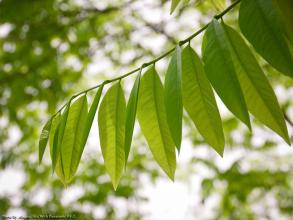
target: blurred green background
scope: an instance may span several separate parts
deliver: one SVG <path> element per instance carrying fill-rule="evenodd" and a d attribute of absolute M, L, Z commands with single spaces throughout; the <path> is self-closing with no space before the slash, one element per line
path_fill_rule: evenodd
<path fill-rule="evenodd" d="M 114 191 L 104 168 L 99 145 L 97 125 L 94 125 L 75 180 L 68 188 L 64 187 L 50 169 L 50 159 L 47 151 L 42 165 L 38 165 L 38 137 L 45 121 L 73 94 L 108 79 L 122 74 L 152 59 L 173 46 L 177 42 L 195 31 L 232 2 L 223 0 L 189 1 L 189 5 L 182 5 L 173 15 L 169 15 L 170 1 L 160 0 L 98 0 L 0 0 L 0 214 L 8 216 L 25 216 L 45 214 L 59 215 L 72 214 L 79 219 L 293 219 L 293 150 L 271 131 L 254 121 L 252 134 L 228 112 L 218 98 L 227 143 L 224 158 L 220 158 L 203 140 L 186 116 L 184 122 L 184 140 L 178 162 L 175 184 L 168 180 L 155 163 L 137 126 L 129 163 L 117 191 Z M 259 58 L 287 116 L 293 120 L 293 82 L 273 69 Z M 225 16 L 225 21 L 237 28 L 237 9 Z M 158 62 L 158 71 L 163 77 L 168 58 Z M 192 41 L 192 46 L 200 53 L 201 36 Z M 133 81 L 131 77 L 123 81 L 127 95 Z M 169 195 L 155 194 L 171 186 Z M 186 197 L 176 197 L 183 186 Z M 292 125 L 288 124 L 289 132 L 292 136 Z M 158 196 L 165 197 L 156 202 Z"/>

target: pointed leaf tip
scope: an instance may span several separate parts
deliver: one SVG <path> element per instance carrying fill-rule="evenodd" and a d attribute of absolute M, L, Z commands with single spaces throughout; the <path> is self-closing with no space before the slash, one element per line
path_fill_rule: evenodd
<path fill-rule="evenodd" d="M 98 115 L 98 122 L 100 139 L 100 143 L 105 166 L 106 170 L 110 177 L 113 185 L 116 190 L 118 184 L 123 172 L 125 163 L 125 150 L 124 146 L 125 136 L 126 105 L 126 104 L 122 88 L 120 83 L 118 82 L 108 89 L 103 99 L 99 108 Z"/>
<path fill-rule="evenodd" d="M 203 64 L 199 57 L 193 49 L 188 45 L 183 49 L 182 54 L 182 77 L 183 99 L 183 104 L 185 109 L 195 125 L 199 132 L 204 138 L 207 143 L 214 148 L 219 155 L 223 155 L 225 141 L 223 132 L 222 123 L 217 105 L 212 88 L 205 73 L 204 69 Z"/>
<path fill-rule="evenodd" d="M 166 112 L 164 102 L 164 91 L 163 86 L 157 73 L 153 65 L 144 74 L 141 79 L 138 102 L 137 113 L 139 124 L 143 134 L 147 141 L 149 147 L 156 161 L 170 179 L 174 179 L 174 175 L 176 167 L 176 157 L 175 146 L 168 126 Z"/>
<path fill-rule="evenodd" d="M 204 68 L 208 78 L 212 85 L 223 102 L 230 111 L 250 128 L 250 120 L 247 108 L 243 94 L 237 77 L 235 69 L 229 49 L 228 41 L 224 31 L 219 22 L 215 18 L 209 25 L 205 33 L 204 37 L 205 41 L 203 49 L 203 59 L 205 64 Z"/>

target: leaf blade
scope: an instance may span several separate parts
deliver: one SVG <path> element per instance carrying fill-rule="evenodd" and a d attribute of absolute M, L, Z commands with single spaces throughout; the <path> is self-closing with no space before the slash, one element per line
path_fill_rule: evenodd
<path fill-rule="evenodd" d="M 292 44 L 293 44 L 293 2 L 290 0 L 273 0 L 275 5 L 278 7 L 280 13 L 279 13 L 281 17 L 287 32 L 287 35 Z"/>
<path fill-rule="evenodd" d="M 223 156 L 224 148 L 224 136 L 223 131 L 222 124 L 216 101 L 210 84 L 205 74 L 202 62 L 194 50 L 189 45 L 183 49 L 182 54 L 182 77 L 183 99 L 183 103 L 184 107 L 194 123 L 200 133 L 204 138 L 206 142 L 214 148 L 219 155 Z"/>
<path fill-rule="evenodd" d="M 111 87 L 107 92 L 104 97 L 101 103 L 98 113 L 98 123 L 99 127 L 100 143 L 105 164 L 106 169 L 111 178 L 114 189 L 116 190 L 124 168 L 125 162 L 125 151 L 124 149 L 125 131 L 126 105 L 124 95 L 119 81 Z"/>
<path fill-rule="evenodd" d="M 60 150 L 61 144 L 63 137 L 66 124 L 67 119 L 70 106 L 70 101 L 66 106 L 66 107 L 64 111 L 61 116 L 60 121 L 56 130 L 56 132 L 54 136 L 53 147 L 52 167 L 54 173 L 57 161 L 60 158 L 62 162 L 62 158 L 58 156 L 60 156 Z M 63 171 L 63 165 L 61 161 L 62 169 Z"/>
<path fill-rule="evenodd" d="M 54 154 L 53 156 L 54 146 L 55 148 L 58 142 L 58 132 L 61 119 L 61 115 L 59 112 L 52 120 L 51 130 L 50 131 L 49 137 L 50 153 L 51 158 L 52 162 L 52 168 L 53 166 L 53 160 Z M 58 157 L 56 163 L 55 167 L 53 171 L 53 172 L 55 171 L 58 176 L 65 185 L 65 181 L 63 171 L 62 169 L 60 157 Z"/>
<path fill-rule="evenodd" d="M 164 96 L 165 106 L 167 118 L 168 125 L 174 142 L 179 152 L 180 150 L 181 143 L 182 137 L 182 117 L 183 113 L 182 94 L 182 68 L 181 53 L 181 49 L 179 45 L 177 45 L 174 53 L 169 64 L 165 78 Z"/>
<path fill-rule="evenodd" d="M 73 177 L 72 170 L 73 164 L 76 164 L 77 157 L 75 156 L 79 155 L 81 150 L 82 132 L 79 131 L 85 131 L 85 126 L 87 114 L 87 100 L 86 95 L 82 95 L 71 105 L 68 114 L 66 125 L 64 130 L 64 134 L 61 143 L 61 157 L 63 168 L 65 180 L 66 184 L 70 183 Z"/>
<path fill-rule="evenodd" d="M 249 129 L 251 129 L 250 121 L 244 97 L 239 83 L 237 77 L 228 48 L 227 41 L 224 31 L 217 20 L 215 18 L 209 25 L 204 35 L 205 39 L 203 50 L 203 54 L 204 68 L 208 78 L 214 88 L 221 99 L 230 111 L 243 122 L 246 124 Z"/>
<path fill-rule="evenodd" d="M 282 29 L 279 22 L 277 13 L 272 4 L 272 0 L 245 0 L 241 2 L 239 13 L 239 22 L 240 28 L 242 32 L 246 38 L 253 46 L 260 55 L 277 70 L 290 77 L 293 78 L 293 59 L 284 36 L 282 34 Z"/>
<path fill-rule="evenodd" d="M 289 145 L 290 141 L 284 117 L 281 109 L 279 105 L 275 94 L 270 84 L 258 63 L 256 59 L 247 45 L 240 35 L 236 31 L 230 27 L 222 23 L 223 28 L 225 31 L 231 45 L 231 52 L 235 66 L 236 72 L 241 86 L 243 91 L 244 97 L 246 101 L 248 109 L 252 114 L 264 124 L 271 129 L 281 136 Z"/>
<path fill-rule="evenodd" d="M 47 145 L 49 137 L 52 121 L 52 118 L 50 118 L 46 123 L 43 128 L 39 139 L 39 163 L 41 163 L 45 149 Z"/>
<path fill-rule="evenodd" d="M 146 139 L 150 149 L 155 159 L 159 165 L 168 176 L 172 180 L 174 180 L 174 176 L 176 165 L 176 159 L 175 148 L 167 122 L 167 118 L 165 110 L 163 91 L 163 86 L 155 69 L 153 65 L 150 69 L 148 69 L 141 79 L 141 83 L 140 88 L 139 95 L 137 112 L 139 124 L 142 131 Z"/>
<path fill-rule="evenodd" d="M 74 159 L 72 160 L 73 162 L 70 169 L 71 171 L 71 176 L 73 176 L 76 172 L 77 171 L 80 160 L 89 135 L 91 128 L 95 115 L 101 96 L 103 90 L 104 84 L 102 84 L 99 88 L 94 98 L 91 106 L 87 115 L 87 117 L 85 125 L 82 136 L 82 138 L 79 151 L 74 154 Z"/>
<path fill-rule="evenodd" d="M 125 165 L 126 165 L 128 158 L 130 150 L 132 139 L 135 122 L 137 107 L 138 97 L 140 82 L 141 73 L 142 69 L 140 69 L 140 71 L 136 79 L 130 94 L 129 100 L 127 104 L 126 113 L 125 139 L 124 148 L 125 146 Z"/>

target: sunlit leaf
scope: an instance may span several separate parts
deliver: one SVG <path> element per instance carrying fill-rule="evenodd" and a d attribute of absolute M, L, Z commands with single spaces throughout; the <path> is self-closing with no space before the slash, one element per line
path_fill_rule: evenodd
<path fill-rule="evenodd" d="M 269 63 L 275 68 L 286 75 L 293 78 L 293 59 L 284 36 L 282 35 L 283 31 L 280 25 L 277 12 L 273 6 L 272 0 L 242 0 L 239 13 L 239 22 L 241 30 L 244 35 L 247 39 L 254 47 L 259 54 Z"/>
<path fill-rule="evenodd" d="M 255 117 L 274 131 L 278 133 L 289 145 L 290 141 L 283 114 L 280 108 L 276 97 L 273 90 L 254 56 L 245 42 L 237 32 L 228 26 L 224 24 L 222 24 L 228 39 L 229 39 L 230 49 L 233 61 L 235 67 L 248 109 Z"/>
<path fill-rule="evenodd" d="M 127 161 L 130 150 L 132 139 L 135 122 L 137 107 L 138 98 L 140 82 L 141 72 L 142 68 L 136 78 L 136 79 L 130 94 L 129 100 L 127 104 L 126 115 L 125 137 L 125 145 L 124 143 L 125 149 L 125 163 L 127 163 Z"/>
<path fill-rule="evenodd" d="M 165 78 L 164 98 L 168 125 L 174 142 L 179 152 L 181 143 L 182 135 L 182 116 L 183 112 L 182 95 L 182 71 L 181 52 L 181 48 L 177 45 L 169 64 Z"/>
<path fill-rule="evenodd" d="M 63 137 L 66 124 L 69 110 L 70 106 L 70 103 L 68 103 L 64 111 L 61 116 L 60 122 L 57 127 L 54 135 L 53 148 L 52 166 L 53 173 L 54 172 L 56 164 L 60 157 L 61 163 L 62 166 L 62 159 L 60 156 L 60 149 Z M 62 168 L 63 170 L 63 167 Z"/>
<path fill-rule="evenodd" d="M 212 146 L 222 157 L 224 149 L 224 138 L 222 124 L 221 120 L 215 99 L 211 86 L 205 74 L 202 62 L 194 50 L 189 45 L 183 49 L 182 54 L 182 76 L 183 98 L 183 104 L 189 116 L 190 116 L 198 130 L 208 144 Z"/>
<path fill-rule="evenodd" d="M 173 142 L 169 128 L 168 128 L 166 112 L 164 103 L 163 86 L 157 73 L 153 65 L 143 76 L 141 79 L 141 83 L 139 92 L 138 107 L 137 111 L 139 124 L 144 135 L 146 139 L 151 151 L 156 161 L 169 177 L 170 179 L 174 180 L 174 175 L 176 167 L 176 161 L 175 146 Z"/>
<path fill-rule="evenodd" d="M 39 163 L 41 163 L 45 149 L 47 145 L 49 137 L 50 130 L 51 128 L 52 118 L 50 118 L 45 125 L 42 130 L 39 141 Z"/>
<path fill-rule="evenodd" d="M 70 107 L 65 128 L 63 137 L 60 148 L 61 150 L 61 157 L 63 168 L 65 180 L 66 184 L 67 184 L 72 180 L 73 176 L 72 170 L 73 166 L 77 166 L 78 155 L 80 154 L 82 146 L 81 147 L 82 141 L 82 133 L 85 129 L 87 114 L 87 99 L 85 94 L 76 100 Z"/>
<path fill-rule="evenodd" d="M 246 105 L 240 85 L 238 81 L 236 73 L 235 68 L 232 62 L 232 58 L 229 51 L 229 47 L 225 33 L 218 21 L 215 18 L 209 25 L 207 29 L 204 37 L 203 50 L 203 59 L 205 64 L 204 67 L 209 80 L 219 96 L 230 111 L 250 128 L 250 122 L 248 113 Z"/>
<path fill-rule="evenodd" d="M 76 150 L 74 154 L 72 155 L 71 172 L 72 177 L 75 173 L 77 169 L 87 140 L 93 121 L 93 120 L 95 116 L 102 92 L 103 88 L 104 85 L 102 84 L 99 88 L 94 98 L 91 106 L 87 115 L 87 117 L 84 128 L 82 133 L 82 137 L 81 141 L 80 148 Z"/>
<path fill-rule="evenodd" d="M 98 121 L 101 147 L 106 169 L 110 176 L 115 190 L 117 187 L 123 171 L 125 163 L 125 152 L 124 148 L 125 132 L 126 108 L 126 104 L 125 100 L 121 86 L 120 82 L 115 84 L 108 90 L 103 99 L 100 106 L 98 114 Z"/>
<path fill-rule="evenodd" d="M 50 132 L 49 137 L 50 153 L 52 162 L 53 164 L 53 159 L 54 155 L 53 154 L 54 148 L 54 144 L 57 145 L 58 139 L 58 132 L 61 119 L 61 116 L 59 112 L 52 120 L 51 128 Z M 56 157 L 56 162 L 55 169 L 54 169 L 56 173 L 64 184 L 65 184 L 64 176 L 60 160 L 60 159 L 59 155 L 57 159 Z"/>

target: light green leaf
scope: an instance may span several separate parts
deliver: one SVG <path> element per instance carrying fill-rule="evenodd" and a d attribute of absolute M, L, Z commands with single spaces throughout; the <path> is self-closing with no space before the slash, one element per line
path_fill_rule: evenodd
<path fill-rule="evenodd" d="M 272 4 L 272 0 L 242 0 L 239 13 L 239 22 L 241 30 L 244 35 L 247 39 L 254 47 L 259 54 L 269 63 L 275 68 L 286 75 L 293 78 L 293 60 L 289 49 L 286 41 L 282 33 L 283 31 L 278 19 L 278 15 Z"/>
<path fill-rule="evenodd" d="M 237 74 L 244 96 L 249 111 L 258 119 L 264 124 L 280 135 L 290 145 L 290 141 L 286 125 L 283 114 L 280 108 L 276 97 L 273 90 L 254 56 L 245 42 L 237 32 L 230 27 L 222 23 L 223 30 L 224 29 L 228 39 L 229 39 L 230 49 L 233 60 L 234 65 L 236 69 Z"/>
<path fill-rule="evenodd" d="M 156 161 L 169 177 L 172 180 L 174 180 L 174 175 L 176 167 L 176 159 L 175 148 L 167 122 L 166 110 L 165 109 L 163 92 L 164 92 L 163 86 L 157 73 L 153 65 L 144 75 L 141 79 L 141 83 L 139 92 L 138 107 L 137 112 L 139 124 L 144 135 L 146 139 L 151 151 Z"/>
<path fill-rule="evenodd" d="M 107 92 L 101 103 L 98 114 L 98 121 L 101 147 L 106 169 L 110 176 L 115 190 L 116 190 L 124 168 L 125 162 L 125 152 L 124 148 L 125 132 L 126 108 L 125 98 L 124 97 L 120 82 L 113 85 Z"/>
<path fill-rule="evenodd" d="M 172 0 L 171 5 L 170 14 L 172 14 L 180 2 L 182 0 Z"/>
<path fill-rule="evenodd" d="M 103 88 L 104 84 L 102 84 L 99 88 L 94 98 L 91 106 L 89 112 L 88 112 L 86 121 L 83 132 L 82 133 L 82 138 L 81 142 L 80 147 L 72 156 L 71 170 L 71 174 L 72 176 L 75 174 L 79 164 L 85 145 L 88 138 L 88 137 L 93 121 L 99 103 Z"/>
<path fill-rule="evenodd" d="M 136 79 L 130 94 L 129 100 L 127 105 L 126 114 L 125 139 L 125 145 L 124 143 L 125 149 L 125 165 L 126 165 L 128 158 L 128 157 L 130 150 L 132 139 L 135 122 L 137 107 L 138 98 L 140 82 L 141 73 L 142 69 L 140 69 L 140 71 Z"/>
<path fill-rule="evenodd" d="M 42 130 L 39 141 L 39 163 L 41 163 L 45 149 L 47 145 L 49 137 L 50 130 L 51 128 L 52 118 L 50 118 L 46 123 Z"/>
<path fill-rule="evenodd" d="M 224 136 L 223 131 L 222 124 L 216 101 L 213 93 L 212 88 L 205 74 L 202 62 L 194 50 L 189 45 L 183 49 L 182 54 L 182 78 L 183 100 L 183 104 L 189 116 L 190 116 L 198 130 L 208 144 L 212 146 L 221 156 L 223 156 L 224 148 Z"/>
<path fill-rule="evenodd" d="M 288 38 L 291 42 L 293 45 L 293 1 L 291 0 L 273 0 L 273 1 L 275 5 L 278 9 L 283 22 L 286 29 Z"/>
<path fill-rule="evenodd" d="M 177 45 L 168 67 L 167 72 L 165 78 L 165 83 L 164 96 L 166 112 L 168 125 L 174 142 L 179 152 L 182 138 L 182 117 L 183 113 L 182 94 L 182 73 L 181 52 L 181 48 Z"/>
<path fill-rule="evenodd" d="M 240 85 L 238 81 L 234 66 L 232 62 L 232 58 L 230 54 L 226 36 L 224 30 L 215 18 L 209 25 L 204 36 L 203 51 L 204 68 L 209 80 L 221 99 L 230 111 L 250 128 L 251 128 L 249 117 L 246 105 Z"/>
<path fill-rule="evenodd" d="M 54 147 L 54 143 L 57 147 L 59 126 L 60 125 L 61 117 L 60 113 L 52 119 L 51 129 L 50 131 L 49 138 L 50 152 L 52 163 L 53 165 L 53 160 L 54 154 L 53 156 Z M 56 161 L 55 169 L 53 171 L 55 170 L 56 173 L 64 184 L 65 184 L 64 176 L 59 155 L 58 154 L 58 158 L 55 159 Z"/>
<path fill-rule="evenodd" d="M 63 167 L 64 174 L 66 185 L 72 180 L 74 173 L 73 167 L 77 167 L 78 157 L 80 154 L 82 146 L 81 147 L 82 141 L 82 133 L 85 129 L 86 122 L 87 116 L 87 99 L 85 94 L 76 100 L 70 107 L 65 128 L 63 137 L 60 148 L 61 150 L 61 160 Z"/>
<path fill-rule="evenodd" d="M 56 164 L 59 158 L 60 157 L 61 163 L 62 166 L 62 159 L 60 156 L 60 151 L 61 153 L 60 149 L 63 137 L 66 124 L 69 110 L 70 106 L 70 103 L 68 103 L 64 111 L 61 116 L 60 123 L 59 123 L 55 133 L 54 135 L 53 148 L 52 166 L 52 168 L 53 172 L 54 172 Z M 63 167 L 62 168 L 63 170 Z"/>

